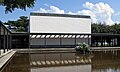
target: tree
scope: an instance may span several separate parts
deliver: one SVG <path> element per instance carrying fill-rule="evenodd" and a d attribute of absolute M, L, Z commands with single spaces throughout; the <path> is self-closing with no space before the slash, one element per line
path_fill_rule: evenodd
<path fill-rule="evenodd" d="M 109 33 L 116 34 L 120 34 L 120 24 L 116 24 L 116 22 L 113 26 L 112 24 L 111 26 L 99 23 L 100 24 L 93 23 L 91 27 L 91 32 L 94 33 Z"/>
<path fill-rule="evenodd" d="M 26 10 L 26 7 L 31 8 L 33 8 L 35 3 L 35 0 L 0 0 L 0 6 L 4 6 L 5 8 L 5 13 L 11 12 L 15 10 L 16 8 L 19 9 Z"/>
<path fill-rule="evenodd" d="M 22 17 L 19 17 L 19 19 L 15 21 L 9 21 L 4 23 L 5 25 L 16 26 L 17 28 L 17 30 L 15 31 L 22 32 L 27 32 L 28 31 L 28 27 L 29 21 L 28 17 L 24 16 L 20 16 Z"/>
<path fill-rule="evenodd" d="M 100 31 L 100 26 L 98 24 L 94 23 L 91 25 L 91 29 L 92 33 L 99 33 Z"/>
<path fill-rule="evenodd" d="M 29 22 L 28 17 L 24 16 L 21 16 L 20 19 L 17 20 L 17 21 L 20 25 L 20 26 L 25 28 L 23 29 L 27 32 L 28 29 L 27 29 Z"/>

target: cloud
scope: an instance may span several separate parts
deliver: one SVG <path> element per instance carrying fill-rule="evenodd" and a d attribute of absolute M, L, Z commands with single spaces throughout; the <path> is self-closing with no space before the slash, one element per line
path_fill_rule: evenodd
<path fill-rule="evenodd" d="M 83 11 L 78 11 L 77 14 L 82 15 L 87 15 L 91 16 L 91 20 L 93 23 L 97 23 L 98 22 L 96 17 L 95 13 L 89 10 L 81 10 Z"/>
<path fill-rule="evenodd" d="M 88 14 L 89 13 L 91 17 L 92 19 L 93 24 L 95 22 L 104 22 L 108 25 L 112 25 L 114 23 L 112 19 L 112 15 L 114 14 L 114 11 L 108 4 L 101 2 L 94 4 L 89 2 L 85 2 L 87 3 L 83 4 L 83 7 L 87 9 L 80 11 L 79 10 L 80 14 L 84 14 L 84 15 Z M 88 13 L 87 13 L 87 12 L 88 12 Z"/>
<path fill-rule="evenodd" d="M 49 8 L 48 9 L 40 8 L 41 9 L 36 12 L 47 13 L 53 13 L 64 14 L 65 13 L 64 10 L 62 10 L 55 6 L 49 6 Z"/>
<path fill-rule="evenodd" d="M 51 12 L 56 13 L 64 14 L 64 10 L 60 10 L 59 8 L 54 6 L 50 6 Z"/>
<path fill-rule="evenodd" d="M 93 23 L 97 23 L 101 22 L 104 23 L 104 22 L 108 25 L 112 25 L 114 23 L 112 19 L 113 14 L 115 14 L 113 9 L 106 3 L 100 2 L 95 4 L 88 2 L 87 2 L 83 4 L 83 8 L 85 8 L 83 10 L 79 10 L 79 11 L 74 13 L 70 11 L 68 13 L 61 9 L 55 6 L 50 6 L 47 4 L 43 4 L 47 7 L 49 7 L 47 9 L 43 8 L 40 8 L 40 10 L 36 12 L 49 13 L 54 13 L 65 14 L 63 13 L 71 14 L 86 15 L 90 15 L 91 16 L 91 20 Z M 119 15 L 120 13 L 120 12 L 116 14 L 117 15 Z"/>
<path fill-rule="evenodd" d="M 118 12 L 113 15 L 115 16 L 119 16 L 120 14 L 120 12 Z"/>
<path fill-rule="evenodd" d="M 48 7 L 49 5 L 46 3 L 43 5 Z"/>

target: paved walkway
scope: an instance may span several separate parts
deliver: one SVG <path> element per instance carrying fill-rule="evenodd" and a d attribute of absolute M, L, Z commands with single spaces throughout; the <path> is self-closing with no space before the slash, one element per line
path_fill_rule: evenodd
<path fill-rule="evenodd" d="M 120 50 L 120 47 L 92 47 L 90 48 L 94 51 L 99 51 L 104 50 L 108 51 L 115 50 Z"/>
<path fill-rule="evenodd" d="M 0 56 L 0 71 L 1 69 L 4 65 L 6 63 L 8 62 L 6 61 L 10 61 L 9 60 L 13 55 L 13 53 L 14 55 L 16 51 L 11 50 L 5 53 Z"/>
<path fill-rule="evenodd" d="M 30 53 L 28 52 L 33 53 L 50 53 L 55 52 L 53 53 L 62 52 L 75 52 L 75 49 L 73 48 L 34 48 L 30 49 L 13 49 L 16 51 L 20 53 Z"/>
<path fill-rule="evenodd" d="M 14 50 L 19 52 L 26 53 L 30 52 L 31 53 L 35 53 L 48 52 L 76 52 L 75 49 L 76 48 L 34 48 L 28 49 L 30 48 L 26 49 L 28 48 L 24 49 L 14 49 Z M 90 47 L 91 51 L 100 51 L 104 50 L 108 51 L 115 50 L 120 50 L 120 47 Z"/>

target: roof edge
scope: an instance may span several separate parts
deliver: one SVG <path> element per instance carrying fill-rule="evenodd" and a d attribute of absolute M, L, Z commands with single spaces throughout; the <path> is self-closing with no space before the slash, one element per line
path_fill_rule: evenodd
<path fill-rule="evenodd" d="M 32 12 L 31 11 L 30 16 L 48 16 L 61 17 L 66 17 L 79 18 L 86 18 L 90 19 L 92 17 L 85 15 L 79 15 L 67 14 L 63 14 L 51 13 L 38 13 Z"/>

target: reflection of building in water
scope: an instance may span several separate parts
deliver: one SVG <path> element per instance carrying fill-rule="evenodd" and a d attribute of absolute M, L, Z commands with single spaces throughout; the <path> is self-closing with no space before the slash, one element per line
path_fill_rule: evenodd
<path fill-rule="evenodd" d="M 100 71 L 109 72 L 109 69 L 111 69 L 111 72 L 119 72 L 120 71 L 120 52 L 116 51 L 107 52 L 109 51 L 105 52 L 95 52 L 94 57 L 92 59 L 92 63 L 91 61 L 92 67 L 93 72 Z M 117 71 L 118 69 L 119 71 Z"/>
<path fill-rule="evenodd" d="M 32 67 L 31 72 L 40 72 L 38 71 L 43 72 L 91 72 L 91 65 L 90 64 L 88 65 L 80 65 L 66 66 L 54 67 L 40 68 L 33 68 Z"/>
<path fill-rule="evenodd" d="M 91 55 L 81 55 L 73 53 L 51 53 L 47 54 L 43 53 L 45 54 L 16 54 L 7 65 L 2 71 L 3 72 L 68 72 L 66 71 L 73 72 L 80 72 L 78 71 L 85 72 L 91 72 Z"/>
<path fill-rule="evenodd" d="M 31 54 L 30 58 L 31 56 L 31 66 L 34 67 L 38 66 L 42 67 L 46 67 L 47 65 L 47 67 L 52 66 L 62 66 L 69 65 L 84 64 L 90 64 L 91 62 L 91 58 L 88 56 L 76 56 L 75 53 L 55 53 L 57 54 L 51 53 L 53 54 Z"/>
<path fill-rule="evenodd" d="M 53 70 L 49 72 L 60 72 L 58 71 L 63 72 L 60 70 L 66 71 L 68 70 L 70 72 L 77 72 L 75 71 L 79 72 L 77 71 L 87 72 L 91 72 L 91 63 L 90 65 L 91 61 L 91 57 L 89 56 L 81 55 L 77 55 L 74 53 L 52 53 L 48 54 L 31 54 L 30 57 L 31 61 L 30 59 L 31 62 L 30 63 L 32 69 L 31 70 L 32 72 L 36 71 L 34 72 L 41 70 L 39 71 L 48 72 L 49 70 Z M 36 67 L 39 67 L 39 69 L 37 68 L 36 70 Z"/>

